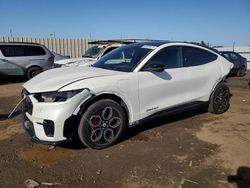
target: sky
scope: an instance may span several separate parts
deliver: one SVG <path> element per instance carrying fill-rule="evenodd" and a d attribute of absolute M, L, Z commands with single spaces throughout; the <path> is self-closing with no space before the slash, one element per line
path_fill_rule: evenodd
<path fill-rule="evenodd" d="M 8 36 L 12 35 L 18 37 L 51 37 L 49 33 L 55 33 L 56 38 L 81 38 L 104 39 L 136 38 L 143 39 L 151 39 L 201 42 L 202 40 L 212 45 L 217 45 L 232 46 L 235 41 L 235 45 L 250 45 L 250 0 L 98 0 L 40 0 L 0 0 L 0 8 L 1 12 L 0 21 L 0 36 Z"/>

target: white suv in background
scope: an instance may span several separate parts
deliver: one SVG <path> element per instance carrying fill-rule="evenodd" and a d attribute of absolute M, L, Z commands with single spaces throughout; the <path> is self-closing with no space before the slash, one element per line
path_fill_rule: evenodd
<path fill-rule="evenodd" d="M 203 107 L 207 107 L 209 112 L 217 114 L 225 112 L 229 107 L 230 93 L 226 82 L 226 78 L 233 65 L 222 56 L 210 49 L 189 43 L 181 42 L 151 41 L 153 42 L 136 43 L 121 47 L 111 52 L 99 60 L 90 67 L 74 67 L 62 69 L 54 69 L 43 73 L 24 84 L 23 97 L 23 127 L 33 141 L 51 144 L 55 144 L 69 140 L 76 134 L 86 146 L 96 149 L 102 149 L 112 145 L 119 140 L 126 128 L 142 122 L 147 119 L 166 114 Z"/>
<path fill-rule="evenodd" d="M 120 41 L 111 40 L 107 41 L 99 41 L 89 42 L 89 44 L 96 45 L 88 49 L 82 57 L 83 58 L 75 58 L 65 59 L 57 61 L 54 62 L 54 68 L 63 67 L 80 66 L 84 66 L 93 64 L 99 59 L 103 56 L 115 49 L 117 48 L 125 45 L 124 43 Z"/>

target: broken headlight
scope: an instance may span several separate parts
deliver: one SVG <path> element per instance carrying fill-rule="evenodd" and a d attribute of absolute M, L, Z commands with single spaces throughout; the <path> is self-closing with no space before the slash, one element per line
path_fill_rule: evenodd
<path fill-rule="evenodd" d="M 35 94 L 34 97 L 40 102 L 63 102 L 70 98 L 71 98 L 82 91 L 83 91 L 83 89 L 79 89 L 79 90 L 66 91 L 58 92 L 50 92 Z"/>

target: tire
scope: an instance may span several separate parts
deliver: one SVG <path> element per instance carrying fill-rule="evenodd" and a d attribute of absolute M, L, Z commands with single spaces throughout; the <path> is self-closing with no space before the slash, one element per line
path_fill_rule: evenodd
<path fill-rule="evenodd" d="M 209 103 L 208 110 L 210 113 L 217 114 L 221 114 L 227 111 L 230 105 L 230 92 L 228 87 L 226 83 L 222 82 L 220 82 L 215 88 L 211 95 Z"/>
<path fill-rule="evenodd" d="M 120 139 L 124 132 L 126 125 L 126 118 L 125 113 L 121 106 L 116 102 L 112 100 L 108 99 L 104 99 L 96 102 L 89 106 L 88 108 L 82 116 L 79 124 L 78 131 L 78 135 L 82 143 L 88 147 L 94 149 L 103 149 L 108 147 L 116 143 Z"/>
<path fill-rule="evenodd" d="M 30 79 L 31 79 L 42 72 L 42 69 L 38 67 L 32 67 L 28 69 L 26 75 L 27 78 Z"/>
<path fill-rule="evenodd" d="M 245 76 L 246 72 L 246 68 L 247 67 L 243 66 L 238 70 L 237 75 L 238 77 L 242 77 Z"/>

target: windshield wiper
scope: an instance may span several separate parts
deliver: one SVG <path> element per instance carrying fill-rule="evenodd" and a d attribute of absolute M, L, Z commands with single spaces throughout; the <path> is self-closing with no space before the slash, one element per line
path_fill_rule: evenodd
<path fill-rule="evenodd" d="M 92 58 L 94 58 L 92 56 L 84 55 L 83 56 L 83 57 Z"/>

